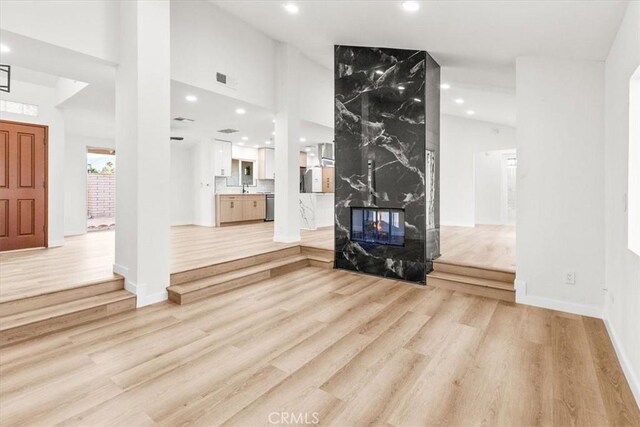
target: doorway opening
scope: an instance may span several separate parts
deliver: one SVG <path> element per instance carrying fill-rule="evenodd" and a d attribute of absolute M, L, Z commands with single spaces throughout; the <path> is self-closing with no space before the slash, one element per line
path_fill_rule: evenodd
<path fill-rule="evenodd" d="M 87 231 L 91 231 L 110 230 L 115 228 L 116 191 L 116 161 L 115 150 L 111 149 L 88 148 L 87 153 Z"/>

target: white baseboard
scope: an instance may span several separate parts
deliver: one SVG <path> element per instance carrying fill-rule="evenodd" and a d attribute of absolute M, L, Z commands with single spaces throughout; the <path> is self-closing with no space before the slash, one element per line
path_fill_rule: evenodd
<path fill-rule="evenodd" d="M 62 240 L 50 240 L 49 239 L 47 248 L 59 247 L 64 246 L 64 239 L 60 239 Z"/>
<path fill-rule="evenodd" d="M 589 305 L 578 304 L 570 302 L 532 295 L 526 295 L 516 284 L 516 303 L 528 305 L 555 310 L 591 317 L 599 318 L 603 318 L 603 311 L 601 307 Z"/>
<path fill-rule="evenodd" d="M 440 226 L 448 226 L 467 227 L 475 227 L 475 224 L 473 223 L 468 223 L 448 222 L 442 222 L 441 220 Z"/>
<path fill-rule="evenodd" d="M 293 243 L 300 242 L 301 238 L 300 239 L 300 235 L 296 236 L 292 236 L 274 235 L 273 240 L 274 242 L 285 243 Z"/>
<path fill-rule="evenodd" d="M 640 408 L 640 382 L 624 350 L 612 325 L 606 317 L 603 320 L 621 367 L 634 396 L 637 404 Z"/>
<path fill-rule="evenodd" d="M 128 275 L 129 270 L 127 267 L 114 263 L 112 268 L 114 273 L 122 276 L 125 277 Z"/>
<path fill-rule="evenodd" d="M 147 285 L 141 284 L 135 284 L 130 281 L 125 279 L 125 289 L 130 292 L 136 295 L 136 307 L 139 308 L 148 305 L 164 301 L 168 299 L 168 293 L 165 289 L 161 291 L 150 294 L 148 294 L 148 289 Z"/>

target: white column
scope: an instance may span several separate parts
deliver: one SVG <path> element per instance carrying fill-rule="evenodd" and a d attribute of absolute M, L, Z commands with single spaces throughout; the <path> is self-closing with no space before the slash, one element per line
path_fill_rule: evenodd
<path fill-rule="evenodd" d="M 116 152 L 117 160 L 115 272 L 124 276 L 126 289 L 137 294 L 138 307 L 167 299 L 166 288 L 169 284 L 170 230 L 170 214 L 169 209 L 170 181 L 170 4 L 166 1 L 150 1 L 128 0 L 120 3 L 120 60 L 116 75 Z"/>
<path fill-rule="evenodd" d="M 300 240 L 299 217 L 299 159 L 300 117 L 299 113 L 300 97 L 300 54 L 297 49 L 287 44 L 279 43 L 277 51 L 277 60 L 275 144 L 275 193 L 274 242 L 295 242 Z"/>

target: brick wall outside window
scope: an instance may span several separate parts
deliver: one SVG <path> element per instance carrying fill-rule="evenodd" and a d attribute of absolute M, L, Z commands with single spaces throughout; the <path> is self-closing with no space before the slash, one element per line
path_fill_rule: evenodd
<path fill-rule="evenodd" d="M 87 181 L 88 187 L 88 218 L 115 218 L 115 205 L 116 207 L 115 190 L 116 176 L 108 174 L 95 174 L 89 173 Z"/>

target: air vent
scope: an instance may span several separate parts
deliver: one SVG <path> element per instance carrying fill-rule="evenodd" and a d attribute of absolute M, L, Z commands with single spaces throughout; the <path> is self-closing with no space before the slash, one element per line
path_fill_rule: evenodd
<path fill-rule="evenodd" d="M 239 130 L 228 128 L 224 129 L 222 129 L 217 131 L 217 132 L 226 134 L 230 134 L 239 132 Z"/>
<path fill-rule="evenodd" d="M 170 140 L 173 141 L 183 141 L 184 139 L 184 137 L 170 137 Z"/>
<path fill-rule="evenodd" d="M 216 138 L 214 138 L 215 141 L 222 142 L 231 143 L 232 141 L 222 139 Z"/>
<path fill-rule="evenodd" d="M 216 81 L 218 82 L 226 85 L 227 83 L 227 77 L 226 75 L 219 72 L 217 72 L 216 75 Z"/>
<path fill-rule="evenodd" d="M 173 119 L 174 121 L 185 122 L 194 122 L 194 120 L 189 118 L 181 117 L 177 117 Z"/>

